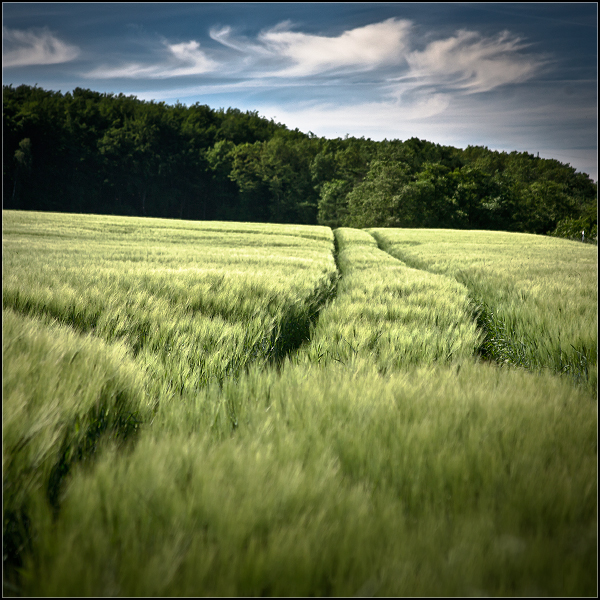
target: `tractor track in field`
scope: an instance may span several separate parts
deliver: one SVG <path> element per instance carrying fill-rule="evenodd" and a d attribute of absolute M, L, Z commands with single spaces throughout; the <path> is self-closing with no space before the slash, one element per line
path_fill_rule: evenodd
<path fill-rule="evenodd" d="M 340 276 L 337 241 L 334 236 L 333 256 L 337 270 L 320 285 L 314 289 L 312 294 L 301 303 L 291 306 L 285 317 L 270 330 L 252 349 L 248 361 L 239 365 L 233 364 L 231 370 L 218 382 L 222 385 L 226 380 L 237 377 L 261 356 L 266 357 L 266 364 L 279 370 L 286 359 L 304 345 L 310 343 L 310 334 L 319 317 L 320 312 L 336 297 Z M 95 425 L 89 430 L 83 440 L 73 445 L 73 433 L 78 426 L 78 419 L 68 426 L 61 439 L 61 451 L 51 471 L 48 481 L 44 482 L 47 499 L 52 509 L 53 519 L 57 519 L 60 513 L 62 492 L 67 478 L 76 464 L 95 460 L 101 439 L 107 435 L 118 436 L 121 441 L 135 442 L 134 435 L 140 422 L 132 414 L 130 419 L 119 421 L 116 429 L 109 427 L 107 416 L 110 410 L 109 399 L 105 398 L 92 409 L 98 412 L 97 419 L 90 419 Z M 102 315 L 102 309 L 91 311 L 78 311 L 74 305 L 65 311 L 64 307 L 49 305 L 37 299 L 23 297 L 18 292 L 3 296 L 3 308 L 22 316 L 37 320 L 46 325 L 58 324 L 68 327 L 78 335 L 95 334 Z M 27 508 L 18 511 L 9 511 L 4 515 L 3 540 L 3 562 L 8 578 L 4 589 L 11 595 L 18 594 L 18 571 L 35 535 Z M 138 346 L 131 348 L 134 357 L 147 344 L 148 331 L 145 335 L 140 335 Z"/>
<path fill-rule="evenodd" d="M 532 372 L 547 369 L 548 366 L 535 359 L 531 350 L 537 346 L 537 340 L 517 333 L 497 311 L 494 306 L 489 306 L 484 297 L 477 293 L 467 274 L 463 273 L 458 277 L 454 277 L 440 271 L 428 267 L 424 262 L 401 253 L 397 256 L 389 252 L 381 237 L 376 232 L 371 234 L 377 243 L 378 248 L 387 254 L 401 261 L 409 267 L 437 275 L 443 275 L 452 278 L 467 289 L 472 309 L 471 317 L 476 322 L 478 330 L 482 332 L 482 340 L 475 352 L 481 360 L 501 366 L 507 365 L 523 368 Z M 594 353 L 587 352 L 584 347 L 578 348 L 572 346 L 574 356 L 561 355 L 560 365 L 552 369 L 558 374 L 567 375 L 577 384 L 587 381 L 591 369 L 596 357 Z"/>
<path fill-rule="evenodd" d="M 471 317 L 477 324 L 477 328 L 483 333 L 483 339 L 476 351 L 477 355 L 483 359 L 489 361 L 497 362 L 499 364 L 504 362 L 504 358 L 500 359 L 493 350 L 494 337 L 489 327 L 489 308 L 480 300 L 475 295 L 472 289 L 458 278 L 452 277 L 452 278 L 467 289 L 470 301 L 473 308 Z M 376 232 L 371 234 L 375 240 L 379 249 L 395 259 L 399 260 L 409 267 L 436 275 L 441 275 L 449 277 L 448 275 L 427 267 L 425 263 L 417 259 L 412 258 L 403 254 L 397 256 L 389 252 L 386 248 L 380 236 Z"/>

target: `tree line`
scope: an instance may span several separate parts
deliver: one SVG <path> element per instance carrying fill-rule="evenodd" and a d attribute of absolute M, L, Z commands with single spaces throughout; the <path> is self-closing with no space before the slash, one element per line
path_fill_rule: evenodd
<path fill-rule="evenodd" d="M 199 103 L 190 106 L 138 100 L 135 96 L 102 93 L 79 88 L 65 94 L 30 86 L 3 86 L 3 208 L 10 209 L 145 216 L 199 220 L 219 220 L 315 224 L 358 227 L 426 227 L 506 230 L 573 237 L 585 230 L 589 238 L 597 233 L 597 185 L 590 177 L 554 159 L 541 159 L 524 152 L 497 152 L 476 145 L 461 149 L 417 139 L 374 141 L 362 138 L 327 139 L 287 128 L 252 111 L 213 109 Z"/>

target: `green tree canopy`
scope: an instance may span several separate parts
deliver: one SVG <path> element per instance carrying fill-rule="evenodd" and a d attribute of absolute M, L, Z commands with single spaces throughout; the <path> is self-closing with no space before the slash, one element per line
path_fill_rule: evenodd
<path fill-rule="evenodd" d="M 521 152 L 498 152 L 472 145 L 463 150 L 415 138 L 377 142 L 362 138 L 327 139 L 289 129 L 254 112 L 232 108 L 215 110 L 199 103 L 189 106 L 141 101 L 134 96 L 107 94 L 79 88 L 65 94 L 24 85 L 3 87 L 3 187 L 5 208 L 141 215 L 177 218 L 261 221 L 354 226 L 435 227 L 500 229 L 554 234 L 573 229 L 575 223 L 584 223 L 590 231 L 597 225 L 597 184 L 569 165 Z"/>

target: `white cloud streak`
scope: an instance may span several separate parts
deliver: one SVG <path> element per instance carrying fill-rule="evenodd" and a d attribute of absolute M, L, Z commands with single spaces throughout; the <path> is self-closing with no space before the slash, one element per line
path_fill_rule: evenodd
<path fill-rule="evenodd" d="M 138 63 L 131 63 L 117 67 L 101 66 L 85 74 L 85 77 L 105 79 L 113 78 L 150 79 L 162 79 L 174 77 L 198 75 L 214 71 L 220 66 L 200 49 L 200 45 L 196 40 L 182 43 L 174 44 L 164 43 L 166 57 L 162 62 L 152 65 L 145 65 Z"/>
<path fill-rule="evenodd" d="M 477 32 L 460 30 L 453 36 L 431 42 L 422 50 L 415 50 L 412 21 L 391 19 L 348 30 L 336 36 L 316 35 L 293 31 L 288 21 L 260 33 L 253 39 L 234 35 L 230 27 L 214 28 L 209 31 L 210 38 L 229 50 L 229 55 L 218 63 L 195 41 L 172 44 L 163 41 L 160 60 L 153 64 L 132 62 L 119 66 L 100 66 L 85 75 L 91 78 L 161 79 L 214 73 L 222 77 L 248 81 L 269 78 L 276 88 L 278 79 L 284 85 L 311 77 L 334 74 L 341 77 L 368 72 L 372 74 L 381 95 L 399 99 L 408 92 L 419 90 L 423 93 L 469 94 L 489 91 L 504 85 L 523 82 L 537 74 L 544 63 L 544 58 L 523 52 L 527 45 L 506 31 L 494 37 L 484 37 Z M 392 80 L 390 70 L 396 73 Z"/>
<path fill-rule="evenodd" d="M 24 66 L 57 64 L 71 61 L 79 55 L 79 49 L 60 40 L 47 29 L 16 30 L 3 27 L 2 31 L 3 39 L 3 67 L 7 68 Z"/>
<path fill-rule="evenodd" d="M 267 56 L 271 57 L 271 51 L 261 45 L 249 41 L 244 37 L 233 37 L 231 27 L 226 26 L 219 29 L 213 28 L 209 31 L 209 34 L 212 39 L 227 47 L 246 54 L 250 53 Z"/>
<path fill-rule="evenodd" d="M 397 64 L 403 60 L 403 56 L 408 46 L 408 39 L 411 23 L 405 20 L 397 20 L 392 18 L 382 22 L 346 31 L 335 38 L 288 31 L 283 25 L 259 34 L 259 40 L 273 55 L 286 57 L 291 60 L 292 65 L 278 73 L 279 76 L 305 76 L 339 68 L 368 69 Z"/>
<path fill-rule="evenodd" d="M 341 137 L 348 134 L 358 137 L 365 136 L 376 140 L 389 139 L 400 139 L 412 137 L 415 131 L 423 125 L 427 127 L 431 119 L 444 112 L 448 107 L 448 99 L 442 95 L 435 95 L 427 98 L 423 97 L 408 106 L 389 101 L 359 103 L 347 106 L 338 105 L 333 103 L 321 104 L 308 103 L 292 107 L 285 107 L 266 104 L 256 106 L 260 113 L 284 123 L 291 128 L 298 128 L 302 131 L 312 131 L 318 135 L 326 137 Z"/>
<path fill-rule="evenodd" d="M 519 54 L 527 46 L 506 31 L 493 38 L 484 38 L 475 32 L 460 30 L 455 36 L 442 40 L 432 42 L 422 51 L 411 52 L 406 58 L 410 67 L 409 76 L 426 85 L 447 86 L 452 89 L 469 93 L 485 92 L 506 84 L 523 82 L 537 74 L 546 61 L 542 57 Z"/>
<path fill-rule="evenodd" d="M 256 41 L 234 36 L 230 27 L 210 30 L 210 38 L 245 55 L 246 67 L 254 61 L 255 69 L 246 70 L 248 76 L 267 76 L 293 79 L 334 72 L 345 73 L 371 71 L 391 67 L 398 71 L 396 96 L 404 90 L 424 86 L 446 92 L 475 93 L 488 91 L 507 84 L 521 83 L 536 75 L 548 61 L 543 57 L 522 52 L 528 45 L 506 31 L 494 37 L 485 37 L 476 32 L 460 30 L 453 36 L 431 42 L 421 51 L 414 50 L 413 25 L 411 21 L 393 19 L 348 30 L 337 36 L 331 37 L 291 31 L 289 21 L 258 34 Z"/>

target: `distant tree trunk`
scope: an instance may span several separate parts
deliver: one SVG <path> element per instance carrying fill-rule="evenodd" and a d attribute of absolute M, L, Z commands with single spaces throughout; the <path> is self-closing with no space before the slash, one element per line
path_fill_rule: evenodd
<path fill-rule="evenodd" d="M 17 197 L 17 192 L 19 176 L 18 169 L 19 168 L 15 169 L 14 183 L 12 197 L 12 205 L 13 207 L 17 207 L 16 199 Z"/>
<path fill-rule="evenodd" d="M 31 174 L 32 156 L 31 142 L 29 138 L 25 138 L 19 143 L 19 147 L 15 152 L 14 157 L 16 165 L 14 173 L 15 180 L 14 182 L 12 198 L 13 204 L 15 206 L 19 196 L 20 178 L 21 173 L 24 172 L 26 176 Z"/>

